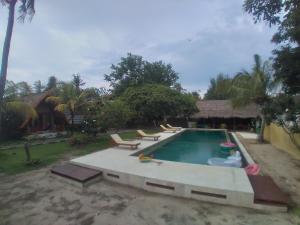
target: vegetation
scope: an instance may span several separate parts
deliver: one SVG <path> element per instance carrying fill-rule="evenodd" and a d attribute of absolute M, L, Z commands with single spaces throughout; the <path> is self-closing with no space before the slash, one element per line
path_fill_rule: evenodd
<path fill-rule="evenodd" d="M 300 12 L 300 6 L 298 0 L 285 1 L 281 0 L 266 1 L 262 0 L 245 0 L 244 5 L 245 12 L 252 14 L 255 22 L 262 21 L 262 20 L 268 22 L 270 26 L 277 26 L 278 29 L 271 40 L 278 45 L 278 48 L 273 51 L 274 55 L 274 61 L 273 65 L 274 71 L 274 79 L 282 84 L 282 93 L 276 96 L 273 96 L 271 101 L 265 110 L 269 113 L 269 119 L 275 122 L 287 132 L 296 146 L 300 149 L 298 143 L 296 143 L 294 136 L 300 133 L 299 115 L 300 107 L 297 101 L 300 90 L 300 46 L 300 28 L 299 24 Z"/>
<path fill-rule="evenodd" d="M 254 59 L 255 63 L 251 71 L 243 71 L 237 74 L 233 80 L 232 92 L 233 94 L 232 100 L 233 106 L 238 107 L 242 107 L 250 103 L 255 103 L 259 106 L 260 110 L 261 120 L 261 126 L 259 136 L 258 138 L 261 143 L 263 140 L 263 134 L 265 126 L 266 108 L 271 100 L 271 93 L 273 86 L 274 88 L 274 83 L 272 79 L 272 70 L 269 61 L 262 62 L 262 61 L 259 55 L 254 55 Z"/>
<path fill-rule="evenodd" d="M 254 21 L 257 22 L 262 20 L 268 22 L 270 26 L 277 26 L 278 30 L 274 35 L 272 41 L 280 46 L 278 49 L 274 50 L 274 68 L 275 70 L 274 77 L 278 80 L 282 82 L 284 91 L 289 94 L 295 94 L 300 92 L 300 46 L 299 48 L 300 40 L 300 28 L 299 24 L 300 10 L 300 5 L 298 0 L 289 0 L 291 1 L 277 0 L 268 1 L 262 0 L 244 0 L 244 8 L 246 12 L 253 15 Z"/>
<path fill-rule="evenodd" d="M 57 87 L 57 78 L 54 76 L 50 76 L 48 80 L 47 87 L 46 85 L 46 90 L 56 89 Z"/>
<path fill-rule="evenodd" d="M 99 115 L 98 122 L 99 126 L 106 130 L 110 128 L 114 128 L 117 130 L 121 129 L 119 128 L 124 128 L 126 124 L 129 120 L 131 118 L 132 114 L 127 104 L 121 100 L 117 99 L 110 102 L 107 102 L 103 107 L 98 115 Z"/>
<path fill-rule="evenodd" d="M 3 100 L 6 82 L 8 64 L 8 60 L 10 48 L 13 29 L 15 17 L 15 8 L 18 1 L 18 0 L 0 0 L 3 6 L 7 6 L 9 11 L 9 13 L 7 27 L 1 59 L 2 59 L 0 73 L 0 129 L 1 129 L 2 125 L 2 117 L 1 115 L 3 111 L 2 106 L 3 108 Z M 21 0 L 23 1 L 19 1 L 20 2 L 20 6 L 18 11 L 20 15 L 19 15 L 18 19 L 23 22 L 28 15 L 31 19 L 35 12 L 34 4 L 35 0 Z M 2 135 L 2 131 L 0 130 L 0 134 Z"/>
<path fill-rule="evenodd" d="M 91 137 L 88 134 L 84 133 L 79 133 L 75 134 L 71 137 L 70 137 L 68 141 L 71 146 L 80 146 L 85 145 L 92 141 Z"/>
<path fill-rule="evenodd" d="M 71 156 L 83 155 L 104 149 L 113 145 L 108 134 L 104 134 L 99 137 L 95 138 L 94 141 L 90 142 L 79 147 L 75 145 L 71 146 L 68 142 L 64 142 L 31 146 L 30 151 L 32 159 L 40 159 L 40 163 L 35 165 L 28 166 L 26 163 L 26 155 L 23 146 L 18 148 L 5 150 L 0 150 L 0 172 L 11 174 L 21 173 L 26 171 L 43 167 L 62 159 L 68 158 Z M 123 132 L 120 134 L 122 138 L 127 139 L 136 137 L 136 131 L 130 131 L 128 132 Z M 147 130 L 148 133 L 153 133 L 157 132 L 157 130 Z"/>
<path fill-rule="evenodd" d="M 157 84 L 164 85 L 170 87 L 175 85 L 178 79 L 178 75 L 173 69 L 171 64 L 165 64 L 161 61 L 151 63 L 147 61 L 143 60 L 142 56 L 135 55 L 128 53 L 127 57 L 122 57 L 121 62 L 116 65 L 111 65 L 111 73 L 105 76 L 105 80 L 109 82 L 115 96 L 119 96 L 124 93 L 127 88 L 131 87 L 135 87 L 147 84 Z"/>
<path fill-rule="evenodd" d="M 157 127 L 157 122 L 165 120 L 169 117 L 175 117 L 179 115 L 188 117 L 192 113 L 196 111 L 195 102 L 195 98 L 190 94 L 183 94 L 164 85 L 159 85 L 149 84 L 139 87 L 132 87 L 128 88 L 122 96 L 122 99 L 129 105 L 135 116 L 136 120 L 142 121 L 153 122 Z"/>
<path fill-rule="evenodd" d="M 64 112 L 70 113 L 71 121 L 71 131 L 73 134 L 74 128 L 74 118 L 76 114 L 76 112 L 79 112 L 84 106 L 86 102 L 85 99 L 85 94 L 84 92 L 80 93 L 78 93 L 78 89 L 71 83 L 65 83 L 62 85 L 62 89 L 59 97 L 49 97 L 45 100 L 49 103 L 51 103 L 55 105 L 55 110 L 60 111 L 58 112 L 66 113 Z"/>
<path fill-rule="evenodd" d="M 268 123 L 273 122 L 282 127 L 284 131 L 288 134 L 291 140 L 298 149 L 300 150 L 300 145 L 299 141 L 298 143 L 295 135 L 300 133 L 300 102 L 296 99 L 293 97 L 289 95 L 281 93 L 275 97 L 272 98 L 272 101 L 270 101 L 265 110 L 266 110 L 267 120 Z"/>
<path fill-rule="evenodd" d="M 0 140 L 10 139 L 14 138 L 18 138 L 22 136 L 22 132 L 20 129 L 21 124 L 28 118 L 36 118 L 37 116 L 36 112 L 31 106 L 26 103 L 17 101 L 13 101 L 15 102 L 10 102 L 6 103 L 3 107 L 3 110 L 1 114 L 2 120 L 1 126 L 1 130 L 6 131 L 0 136 Z"/>
<path fill-rule="evenodd" d="M 204 97 L 204 99 L 209 100 L 223 100 L 228 99 L 232 97 L 231 84 L 232 86 L 232 79 L 227 75 L 225 75 L 221 73 L 222 74 L 217 75 L 217 77 L 210 80 L 210 85 Z"/>

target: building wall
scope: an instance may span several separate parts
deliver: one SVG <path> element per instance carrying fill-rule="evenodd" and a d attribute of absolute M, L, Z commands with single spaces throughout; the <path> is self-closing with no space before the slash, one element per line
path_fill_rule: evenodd
<path fill-rule="evenodd" d="M 264 136 L 265 140 L 266 140 L 279 149 L 283 150 L 283 151 L 287 152 L 293 156 L 298 159 L 300 159 L 300 150 L 298 150 L 296 146 L 295 146 L 286 132 L 280 127 L 275 124 L 272 123 L 270 126 L 266 126 L 265 130 L 264 131 Z M 297 135 L 296 136 L 297 142 L 300 143 L 300 134 L 299 134 Z"/>

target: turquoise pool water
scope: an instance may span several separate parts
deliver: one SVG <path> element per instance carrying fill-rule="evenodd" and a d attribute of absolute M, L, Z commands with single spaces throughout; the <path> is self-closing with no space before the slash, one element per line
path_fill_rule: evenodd
<path fill-rule="evenodd" d="M 207 159 L 214 157 L 220 157 L 224 158 L 228 157 L 220 152 L 220 143 L 225 142 L 226 138 L 225 132 L 221 131 L 190 131 L 188 130 L 177 136 L 173 138 L 169 141 L 150 148 L 145 150 L 145 155 L 152 155 L 156 159 L 189 163 L 200 164 L 207 164 Z"/>

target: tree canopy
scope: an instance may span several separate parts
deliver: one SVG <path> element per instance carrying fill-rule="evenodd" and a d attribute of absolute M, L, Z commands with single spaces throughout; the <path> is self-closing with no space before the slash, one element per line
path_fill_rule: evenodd
<path fill-rule="evenodd" d="M 210 81 L 210 85 L 204 97 L 207 100 L 223 100 L 228 99 L 232 96 L 231 91 L 232 79 L 227 75 L 225 75 L 221 73 L 222 74 L 218 74 L 216 78 L 212 78 Z"/>
<path fill-rule="evenodd" d="M 270 26 L 274 25 L 278 26 L 278 30 L 274 35 L 272 39 L 273 42 L 280 45 L 279 49 L 274 50 L 274 60 L 275 78 L 283 83 L 283 89 L 286 93 L 295 94 L 300 92 L 300 50 L 299 46 L 300 42 L 300 7 L 299 0 L 291 0 L 287 1 L 283 0 L 244 0 L 244 8 L 246 12 L 253 15 L 254 21 L 257 22 L 262 20 L 268 22 Z"/>
<path fill-rule="evenodd" d="M 119 129 L 125 127 L 126 124 L 131 117 L 132 113 L 128 105 L 123 101 L 119 99 L 115 99 L 117 100 L 110 101 L 105 104 L 98 113 L 98 117 L 97 121 L 100 127 L 104 129 L 112 128 Z"/>
<path fill-rule="evenodd" d="M 175 117 L 181 115 L 187 117 L 193 112 L 197 111 L 195 104 L 196 100 L 192 94 L 183 94 L 175 90 L 163 85 L 152 84 L 148 84 L 140 87 L 132 87 L 128 88 L 122 96 L 122 99 L 129 105 L 130 109 L 134 112 L 137 119 L 146 121 L 150 122 L 151 121 L 161 121 L 169 117 Z"/>
<path fill-rule="evenodd" d="M 116 65 L 113 64 L 111 67 L 111 73 L 105 75 L 105 80 L 109 82 L 111 87 L 113 88 L 113 93 L 117 96 L 121 95 L 129 87 L 147 84 L 157 84 L 164 85 L 169 87 L 175 85 L 178 79 L 178 75 L 173 69 L 171 64 L 166 64 L 161 61 L 153 62 L 152 63 L 145 60 L 140 56 L 129 53 L 128 52 L 127 57 L 122 57 L 120 62 Z"/>

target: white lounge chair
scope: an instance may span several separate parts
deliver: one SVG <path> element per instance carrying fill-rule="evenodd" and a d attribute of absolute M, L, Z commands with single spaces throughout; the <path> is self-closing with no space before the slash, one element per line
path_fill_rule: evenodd
<path fill-rule="evenodd" d="M 140 145 L 140 142 L 132 141 L 126 141 L 121 138 L 118 134 L 112 134 L 110 135 L 114 142 L 115 143 L 119 146 L 128 146 L 132 149 L 137 149 L 138 145 Z"/>
<path fill-rule="evenodd" d="M 161 128 L 166 132 L 172 132 L 174 133 L 178 130 L 173 128 L 171 128 L 173 129 L 169 128 L 164 127 L 166 126 L 160 125 Z"/>
<path fill-rule="evenodd" d="M 183 128 L 181 127 L 174 127 L 169 124 L 166 124 L 168 128 L 172 129 L 181 130 Z"/>
<path fill-rule="evenodd" d="M 153 138 L 154 141 L 157 141 L 160 136 L 161 135 L 153 134 L 147 134 L 142 130 L 137 130 L 138 135 L 142 138 Z"/>

